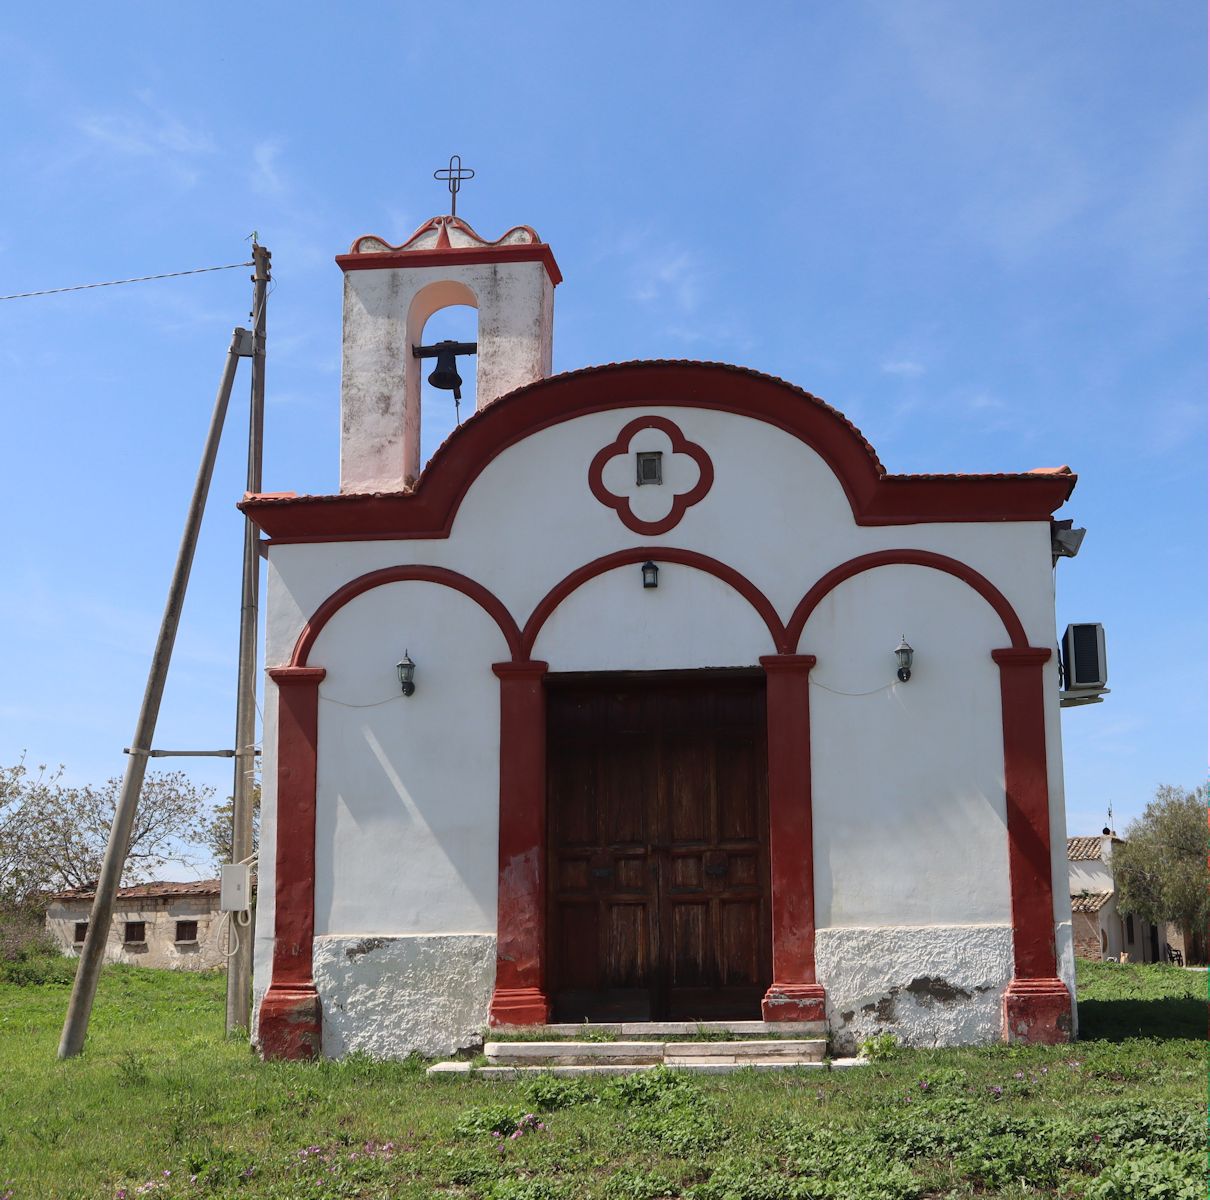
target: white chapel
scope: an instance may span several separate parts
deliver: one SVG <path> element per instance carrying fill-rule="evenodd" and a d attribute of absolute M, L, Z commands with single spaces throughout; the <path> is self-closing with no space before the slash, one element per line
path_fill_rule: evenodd
<path fill-rule="evenodd" d="M 1066 854 L 1051 522 L 1077 478 L 1067 467 L 1001 474 L 893 475 L 843 413 L 799 387 L 749 368 L 709 362 L 636 361 L 551 374 L 555 295 L 562 278 L 551 247 L 523 225 L 490 242 L 452 215 L 432 219 L 398 247 L 367 235 L 335 260 L 345 276 L 338 491 L 328 495 L 254 494 L 241 503 L 268 541 L 263 813 L 255 958 L 255 1040 L 266 1057 L 441 1055 L 480 1041 L 485 1029 L 587 1021 L 766 1021 L 826 1030 L 838 1047 L 885 1030 L 908 1044 L 1064 1041 L 1073 1035 L 1073 959 Z M 476 373 L 476 409 L 421 469 L 420 386 L 442 347 L 424 347 L 426 321 L 450 304 L 477 309 L 478 337 L 455 361 Z"/>

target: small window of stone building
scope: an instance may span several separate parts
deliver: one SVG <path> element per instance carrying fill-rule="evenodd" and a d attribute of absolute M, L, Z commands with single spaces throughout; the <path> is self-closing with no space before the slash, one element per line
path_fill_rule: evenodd
<path fill-rule="evenodd" d="M 85 941 L 87 934 L 89 921 L 79 921 L 74 923 L 74 942 L 78 944 Z"/>
<path fill-rule="evenodd" d="M 192 943 L 197 941 L 198 935 L 198 922 L 194 920 L 177 920 L 176 925 L 175 939 L 176 943 Z"/>
<path fill-rule="evenodd" d="M 125 921 L 124 940 L 125 944 L 144 944 L 146 941 L 146 923 L 142 921 Z"/>

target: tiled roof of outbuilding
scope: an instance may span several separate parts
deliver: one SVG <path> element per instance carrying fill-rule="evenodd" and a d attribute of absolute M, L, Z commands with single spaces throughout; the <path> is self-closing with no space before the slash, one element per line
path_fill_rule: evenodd
<path fill-rule="evenodd" d="M 1113 897 L 1113 892 L 1103 892 L 1093 893 L 1089 892 L 1071 896 L 1073 913 L 1096 913 Z"/>
<path fill-rule="evenodd" d="M 1102 852 L 1102 839 L 1099 835 L 1091 837 L 1068 837 L 1067 842 L 1067 860 L 1072 861 L 1088 861 L 1100 859 Z"/>
<path fill-rule="evenodd" d="M 217 896 L 220 892 L 220 881 L 216 879 L 198 881 L 182 882 L 158 881 L 119 888 L 116 895 L 118 899 L 169 897 L 176 896 Z M 83 899 L 92 900 L 95 896 L 95 888 L 76 888 L 52 894 L 51 899 L 60 900 Z"/>

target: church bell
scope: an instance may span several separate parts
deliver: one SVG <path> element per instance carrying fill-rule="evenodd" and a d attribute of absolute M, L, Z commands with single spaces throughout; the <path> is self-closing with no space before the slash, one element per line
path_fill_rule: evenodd
<path fill-rule="evenodd" d="M 474 354 L 477 350 L 477 343 L 463 343 L 447 339 L 430 346 L 413 346 L 413 356 L 419 358 L 435 357 L 437 361 L 434 369 L 428 377 L 428 382 L 436 388 L 452 391 L 455 401 L 460 400 L 462 380 L 457 370 L 456 359 L 457 354 Z"/>

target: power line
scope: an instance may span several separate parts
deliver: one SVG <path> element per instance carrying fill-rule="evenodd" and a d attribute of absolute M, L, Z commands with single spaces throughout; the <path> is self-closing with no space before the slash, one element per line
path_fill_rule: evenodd
<path fill-rule="evenodd" d="M 251 261 L 217 266 L 96 283 L 0 296 L 0 301 L 43 296 L 139 282 L 150 281 L 251 266 L 255 264 Z"/>

